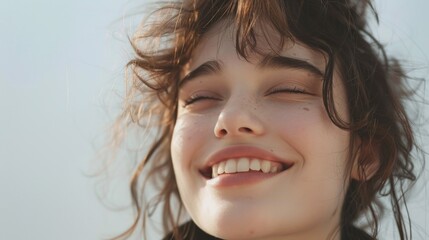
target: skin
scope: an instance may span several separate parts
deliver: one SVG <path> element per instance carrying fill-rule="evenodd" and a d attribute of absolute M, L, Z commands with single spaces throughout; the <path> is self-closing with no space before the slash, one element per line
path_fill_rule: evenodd
<path fill-rule="evenodd" d="M 322 101 L 322 81 L 318 75 L 302 69 L 284 68 L 262 68 L 257 66 L 262 57 L 255 54 L 250 56 L 250 63 L 237 56 L 235 48 L 234 28 L 217 25 L 204 36 L 195 50 L 189 63 L 183 71 L 183 76 L 207 61 L 216 60 L 221 63 L 221 71 L 199 76 L 182 85 L 179 91 L 178 113 L 171 144 L 173 165 L 181 198 L 190 216 L 198 226 L 211 235 L 225 239 L 285 239 L 290 240 L 307 239 L 325 239 L 339 226 L 340 212 L 347 186 L 346 164 L 350 134 L 338 128 L 329 119 Z M 199 171 L 207 162 L 210 155 L 224 148 L 237 145 L 252 146 L 264 149 L 293 163 L 291 168 L 272 177 L 256 183 L 222 188 L 211 186 Z M 281 50 L 280 55 L 305 60 L 323 72 L 326 60 L 323 55 L 306 47 L 302 44 L 289 42 Z M 338 74 L 334 74 L 334 97 L 336 107 L 341 116 L 348 120 L 345 92 Z M 258 47 L 270 54 L 270 46 L 262 39 L 258 39 Z M 288 91 L 274 92 L 273 89 L 305 89 L 305 94 Z M 203 98 L 186 105 L 186 101 L 195 96 L 205 96 L 211 98 Z M 339 239 L 338 233 L 331 239 Z M 271 39 L 276 39 L 276 35 L 272 33 Z"/>

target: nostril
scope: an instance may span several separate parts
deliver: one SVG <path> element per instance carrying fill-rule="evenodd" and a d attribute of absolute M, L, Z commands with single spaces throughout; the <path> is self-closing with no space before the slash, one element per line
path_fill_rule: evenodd
<path fill-rule="evenodd" d="M 220 135 L 223 136 L 227 135 L 227 131 L 225 129 L 221 129 L 220 131 Z"/>
<path fill-rule="evenodd" d="M 239 130 L 241 132 L 248 133 L 252 133 L 253 131 L 253 130 L 247 127 L 240 127 Z"/>

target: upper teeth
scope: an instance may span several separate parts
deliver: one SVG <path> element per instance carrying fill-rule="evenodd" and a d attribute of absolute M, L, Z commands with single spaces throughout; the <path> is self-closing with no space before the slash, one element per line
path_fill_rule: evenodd
<path fill-rule="evenodd" d="M 251 170 L 258 171 L 262 170 L 263 173 L 275 173 L 281 171 L 281 165 L 280 163 L 252 158 L 243 158 L 245 157 L 237 159 L 229 159 L 213 165 L 212 168 L 212 177 L 217 177 L 217 176 L 225 173 L 248 172 Z"/>

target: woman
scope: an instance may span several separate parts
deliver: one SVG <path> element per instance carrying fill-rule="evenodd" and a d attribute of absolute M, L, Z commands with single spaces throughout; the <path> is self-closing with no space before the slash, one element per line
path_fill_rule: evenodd
<path fill-rule="evenodd" d="M 159 130 L 146 156 L 136 169 L 130 186 L 137 215 L 133 226 L 118 238 L 127 236 L 134 231 L 142 216 L 145 224 L 149 208 L 140 198 L 142 190 L 138 180 L 157 177 L 161 184 L 160 190 L 155 202 L 162 205 L 164 230 L 170 232 L 166 239 L 377 239 L 379 214 L 383 207 L 377 200 L 377 193 L 382 192 L 390 198 L 400 239 L 410 239 L 406 228 L 408 216 L 401 211 L 401 204 L 406 187 L 416 181 L 411 154 L 415 143 L 409 120 L 402 104 L 404 78 L 396 61 L 389 60 L 382 47 L 366 30 L 365 12 L 373 7 L 369 1 L 338 0 L 334 1 L 215 1 L 191 0 L 163 5 L 131 42 L 137 55 L 128 65 L 132 71 L 125 111 L 117 121 L 127 124 L 131 123 Z M 357 221 L 363 217 L 368 217 L 369 229 L 358 228 Z M 189 216 L 190 220 L 180 227 L 182 216 Z M 178 201 L 178 210 L 172 208 L 172 200 Z"/>

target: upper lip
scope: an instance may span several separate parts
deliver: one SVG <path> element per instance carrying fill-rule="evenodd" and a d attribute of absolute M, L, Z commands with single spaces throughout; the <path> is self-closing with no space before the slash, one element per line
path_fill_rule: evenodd
<path fill-rule="evenodd" d="M 213 165 L 228 159 L 235 159 L 243 157 L 250 158 L 254 158 L 276 162 L 278 162 L 288 168 L 293 164 L 293 162 L 279 157 L 269 151 L 257 147 L 251 146 L 232 146 L 223 149 L 214 153 L 210 155 L 204 169 L 211 168 Z"/>

